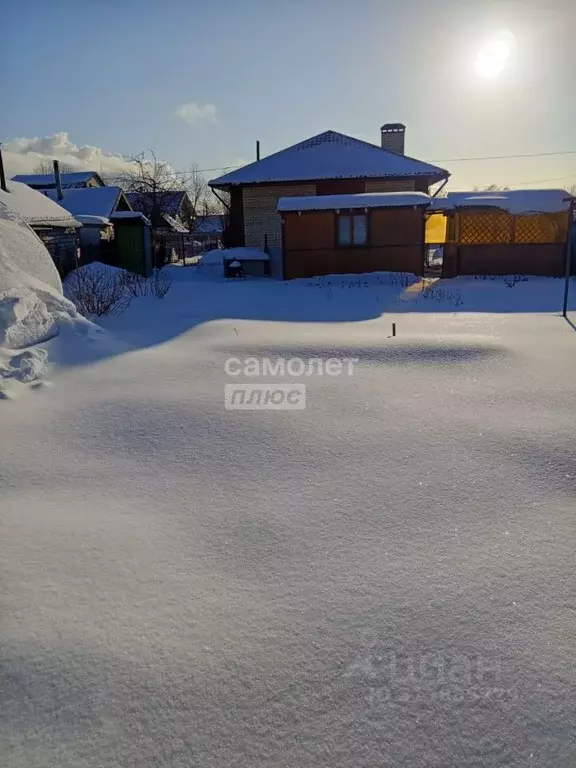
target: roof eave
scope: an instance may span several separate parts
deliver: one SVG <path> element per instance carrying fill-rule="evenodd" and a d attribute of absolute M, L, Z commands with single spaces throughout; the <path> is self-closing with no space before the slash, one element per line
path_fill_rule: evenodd
<path fill-rule="evenodd" d="M 286 178 L 268 179 L 248 181 L 233 181 L 221 182 L 217 179 L 208 182 L 209 186 L 214 189 L 220 189 L 225 190 L 231 187 L 237 187 L 252 186 L 270 184 L 301 184 L 312 183 L 316 181 L 333 181 L 367 179 L 374 180 L 422 178 L 428 178 L 430 184 L 436 183 L 440 181 L 447 180 L 451 174 L 445 169 L 438 168 L 436 173 L 426 172 L 406 174 L 391 174 L 370 176 L 366 175 L 344 176 L 318 176 L 306 178 L 290 179 Z"/>

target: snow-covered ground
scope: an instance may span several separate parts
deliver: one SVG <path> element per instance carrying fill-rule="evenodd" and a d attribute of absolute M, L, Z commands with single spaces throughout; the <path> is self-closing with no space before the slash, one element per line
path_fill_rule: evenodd
<path fill-rule="evenodd" d="M 440 282 L 425 298 L 415 281 L 378 275 L 291 282 L 213 280 L 199 269 L 174 267 L 175 286 L 165 299 L 138 298 L 125 314 L 102 322 L 121 346 L 92 361 L 61 338 L 48 342 L 51 387 L 20 390 L 14 400 L 0 404 L 2 431 L 2 658 L 0 763 L 3 767 L 190 766 L 457 768 L 477 766 L 569 768 L 575 756 L 574 559 L 576 332 L 556 314 L 562 299 L 561 280 L 531 280 L 508 287 L 504 281 L 462 279 Z M 359 358 L 352 376 L 306 376 L 307 408 L 299 411 L 225 411 L 226 359 L 258 357 Z"/>

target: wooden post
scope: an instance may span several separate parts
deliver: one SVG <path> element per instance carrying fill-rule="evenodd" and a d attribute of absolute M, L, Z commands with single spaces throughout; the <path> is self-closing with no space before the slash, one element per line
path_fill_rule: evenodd
<path fill-rule="evenodd" d="M 569 289 L 571 273 L 572 251 L 573 250 L 572 246 L 574 238 L 574 230 L 576 225 L 574 221 L 575 203 L 575 199 L 571 197 L 570 201 L 568 227 L 568 236 L 566 246 L 565 277 L 563 304 L 563 317 L 567 318 L 568 305 Z"/>
<path fill-rule="evenodd" d="M 54 159 L 53 164 L 57 199 L 60 201 L 63 199 L 63 195 L 61 182 L 61 178 L 59 168 L 59 161 Z"/>
<path fill-rule="evenodd" d="M 259 161 L 260 159 L 260 142 L 258 139 L 256 142 L 256 160 Z"/>
<path fill-rule="evenodd" d="M 7 186 L 5 174 L 1 146 L 0 149 L 0 187 L 4 192 L 9 192 Z"/>
<path fill-rule="evenodd" d="M 392 323 L 392 336 L 395 337 L 396 337 L 396 323 Z"/>

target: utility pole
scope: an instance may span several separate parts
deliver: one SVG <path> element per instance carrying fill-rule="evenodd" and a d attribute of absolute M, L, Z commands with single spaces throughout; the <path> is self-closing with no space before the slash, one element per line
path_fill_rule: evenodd
<path fill-rule="evenodd" d="M 565 279 L 563 305 L 563 317 L 567 319 L 570 280 L 571 276 L 572 259 L 573 245 L 575 234 L 576 225 L 574 221 L 574 216 L 576 208 L 576 198 L 572 197 L 565 200 L 569 203 L 568 236 L 566 246 Z"/>
<path fill-rule="evenodd" d="M 54 175 L 55 179 L 56 195 L 59 202 L 63 199 L 63 194 L 62 189 L 60 172 L 59 167 L 59 163 L 58 159 L 53 161 Z"/>

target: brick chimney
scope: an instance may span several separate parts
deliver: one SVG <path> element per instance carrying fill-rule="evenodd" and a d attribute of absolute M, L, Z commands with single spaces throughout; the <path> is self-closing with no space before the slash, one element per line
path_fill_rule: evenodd
<path fill-rule="evenodd" d="M 381 128 L 381 145 L 383 149 L 389 150 L 399 154 L 404 154 L 405 150 L 405 139 L 406 125 L 399 123 L 386 123 Z"/>

